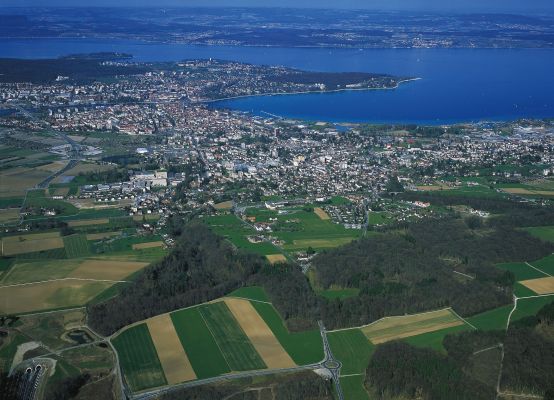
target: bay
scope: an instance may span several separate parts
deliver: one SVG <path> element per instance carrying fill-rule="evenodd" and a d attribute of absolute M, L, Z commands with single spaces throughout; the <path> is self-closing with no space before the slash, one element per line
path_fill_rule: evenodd
<path fill-rule="evenodd" d="M 350 91 L 320 94 L 304 94 L 248 97 L 212 103 L 211 107 L 219 107 L 251 112 L 258 115 L 275 114 L 283 117 L 340 122 L 353 122 L 443 124 L 488 120 L 513 120 L 521 118 L 554 118 L 554 75 L 551 70 L 554 63 L 554 49 L 363 49 L 287 48 L 216 46 L 196 46 L 177 44 L 148 43 L 124 40 L 78 39 L 0 39 L 0 57 L 45 58 L 77 53 L 111 51 L 132 53 L 137 61 L 173 61 L 197 58 L 213 58 L 271 65 L 275 64 L 315 71 L 358 71 L 390 74 L 422 79 L 403 84 L 396 90 Z"/>

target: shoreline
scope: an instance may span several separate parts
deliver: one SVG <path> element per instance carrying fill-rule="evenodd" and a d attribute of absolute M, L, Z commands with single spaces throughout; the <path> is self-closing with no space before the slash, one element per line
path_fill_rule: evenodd
<path fill-rule="evenodd" d="M 400 80 L 392 87 L 361 88 L 349 88 L 328 90 L 318 91 L 305 91 L 287 92 L 285 93 L 281 92 L 267 93 L 253 94 L 233 96 L 226 97 L 218 99 L 204 100 L 195 101 L 193 104 L 209 104 L 223 101 L 239 99 L 252 97 L 273 96 L 293 95 L 304 94 L 322 94 L 342 92 L 351 91 L 361 91 L 384 90 L 395 90 L 399 88 L 401 84 L 414 81 L 422 80 L 424 78 L 418 77 L 414 78 L 411 78 Z"/>

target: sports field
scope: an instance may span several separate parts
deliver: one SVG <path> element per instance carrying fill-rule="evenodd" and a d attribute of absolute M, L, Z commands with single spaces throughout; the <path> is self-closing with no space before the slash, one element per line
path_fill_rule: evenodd
<path fill-rule="evenodd" d="M 49 232 L 45 233 L 10 236 L 2 238 L 1 247 L 2 245 L 2 255 L 5 256 L 17 255 L 27 253 L 43 251 L 52 249 L 63 248 L 64 244 L 59 232 Z"/>
<path fill-rule="evenodd" d="M 217 302 L 199 307 L 199 311 L 208 328 L 216 341 L 224 357 L 232 371 L 239 371 L 265 369 L 266 365 L 232 314 L 225 302 Z"/>
<path fill-rule="evenodd" d="M 362 331 L 371 342 L 375 344 L 385 343 L 392 340 L 399 339 L 439 330 L 464 324 L 459 318 L 458 318 L 448 309 L 419 314 L 394 317 L 387 317 L 367 326 L 361 328 Z"/>
<path fill-rule="evenodd" d="M 125 378 L 132 391 L 138 391 L 149 388 L 161 386 L 168 384 L 165 376 L 153 342 L 146 324 L 142 323 L 124 331 L 111 341 L 119 354 L 120 365 L 124 372 Z"/>
<path fill-rule="evenodd" d="M 314 213 L 322 220 L 329 220 L 331 219 L 329 215 L 321 208 L 319 207 L 315 207 L 314 209 Z"/>
<path fill-rule="evenodd" d="M 50 282 L 27 284 L 15 286 L 0 287 L 0 314 L 14 314 L 42 310 L 80 306 L 85 304 L 98 294 L 113 284 L 110 282 L 96 282 L 76 280 L 63 280 Z"/>
<path fill-rule="evenodd" d="M 287 262 L 287 260 L 285 256 L 281 254 L 270 254 L 272 255 L 267 255 L 266 257 L 271 264 L 283 263 Z"/>
<path fill-rule="evenodd" d="M 286 352 L 273 333 L 248 300 L 232 298 L 228 298 L 224 300 L 227 306 L 267 367 L 268 368 L 286 368 L 293 367 L 296 365 L 291 358 Z"/>
<path fill-rule="evenodd" d="M 166 378 L 169 385 L 196 379 L 196 375 L 176 333 L 173 323 L 169 314 L 164 314 L 147 320 L 147 325 Z"/>
<path fill-rule="evenodd" d="M 554 277 L 546 277 L 542 278 L 534 279 L 522 281 L 520 283 L 526 287 L 530 289 L 537 294 L 541 295 L 544 294 L 554 293 Z"/>
<path fill-rule="evenodd" d="M 164 242 L 162 241 L 156 241 L 152 242 L 149 242 L 133 244 L 132 247 L 133 250 L 138 250 L 152 248 L 158 247 L 162 247 L 164 246 Z"/>

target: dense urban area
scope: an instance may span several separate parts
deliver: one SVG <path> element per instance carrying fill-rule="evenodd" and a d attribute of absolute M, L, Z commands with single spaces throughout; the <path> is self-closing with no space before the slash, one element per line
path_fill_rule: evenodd
<path fill-rule="evenodd" d="M 386 125 L 297 120 L 270 114 L 262 116 L 219 108 L 217 100 L 234 97 L 353 90 L 394 90 L 418 78 L 353 72 L 326 73 L 207 59 L 167 63 L 140 63 L 125 54 L 102 53 L 41 60 L 0 59 L 0 373 L 0 392 L 8 399 L 421 399 L 551 399 L 554 395 L 554 207 L 554 120 L 468 123 L 444 126 Z"/>

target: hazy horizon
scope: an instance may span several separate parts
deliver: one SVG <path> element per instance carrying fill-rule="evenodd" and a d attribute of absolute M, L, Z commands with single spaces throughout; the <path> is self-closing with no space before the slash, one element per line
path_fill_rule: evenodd
<path fill-rule="evenodd" d="M 92 2 L 88 0 L 53 0 L 46 3 L 39 0 L 5 0 L 0 8 L 29 7 L 71 7 L 103 7 L 162 8 L 166 7 L 177 8 L 203 7 L 208 8 L 244 7 L 253 8 L 291 8 L 336 9 L 359 9 L 377 11 L 443 12 L 468 13 L 482 12 L 487 13 L 549 14 L 554 12 L 554 3 L 549 0 L 534 0 L 532 7 L 517 0 L 490 0 L 486 1 L 470 0 L 462 2 L 456 1 L 422 0 L 407 1 L 403 0 L 374 0 L 369 2 L 360 0 L 345 0 L 340 2 L 325 0 L 318 1 L 315 5 L 313 1 L 303 0 L 293 0 L 267 1 L 262 4 L 254 0 L 236 0 L 224 1 L 220 0 L 200 1 L 161 0 L 154 2 L 147 0 L 127 0 L 119 1 L 115 6 L 111 0 L 99 0 Z"/>

